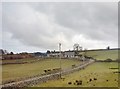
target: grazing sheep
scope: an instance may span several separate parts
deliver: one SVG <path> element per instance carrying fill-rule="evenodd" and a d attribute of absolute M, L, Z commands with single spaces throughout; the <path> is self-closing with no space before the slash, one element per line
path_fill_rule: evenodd
<path fill-rule="evenodd" d="M 78 82 L 77 85 L 82 85 L 82 82 Z"/>
<path fill-rule="evenodd" d="M 72 82 L 68 82 L 69 85 L 73 83 Z"/>
<path fill-rule="evenodd" d="M 78 81 L 79 80 L 76 80 L 76 84 Z"/>
<path fill-rule="evenodd" d="M 77 83 L 76 81 L 77 85 L 82 85 L 82 80 L 79 80 Z"/>
<path fill-rule="evenodd" d="M 47 70 L 44 70 L 44 72 L 47 72 Z"/>
<path fill-rule="evenodd" d="M 51 69 L 48 69 L 48 71 L 51 71 Z"/>
<path fill-rule="evenodd" d="M 73 84 L 76 85 L 75 81 Z"/>
<path fill-rule="evenodd" d="M 106 80 L 107 82 L 109 81 L 107 80 Z"/>
<path fill-rule="evenodd" d="M 90 83 L 92 80 L 93 79 L 89 79 Z"/>
<path fill-rule="evenodd" d="M 76 84 L 79 85 L 79 83 Z"/>
<path fill-rule="evenodd" d="M 94 78 L 94 80 L 97 80 L 97 78 Z"/>
<path fill-rule="evenodd" d="M 66 78 L 62 78 L 63 82 L 65 79 Z"/>

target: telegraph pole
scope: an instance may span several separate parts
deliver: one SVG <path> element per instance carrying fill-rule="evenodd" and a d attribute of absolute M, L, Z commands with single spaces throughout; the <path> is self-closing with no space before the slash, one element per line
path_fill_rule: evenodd
<path fill-rule="evenodd" d="M 61 43 L 59 43 L 59 51 L 60 55 L 59 53 L 60 65 L 60 79 L 61 77 L 61 69 L 62 71 L 61 64 Z"/>
<path fill-rule="evenodd" d="M 82 63 L 84 63 L 86 59 L 86 55 L 87 49 L 85 49 L 84 58 L 84 62 Z"/>

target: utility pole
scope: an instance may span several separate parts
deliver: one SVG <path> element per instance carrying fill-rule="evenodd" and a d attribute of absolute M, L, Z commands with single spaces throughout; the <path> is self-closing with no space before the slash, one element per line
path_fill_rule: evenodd
<path fill-rule="evenodd" d="M 87 54 L 87 49 L 85 49 L 84 58 L 84 62 L 86 59 L 86 54 L 87 56 L 86 52 Z"/>
<path fill-rule="evenodd" d="M 83 64 L 84 64 L 86 57 L 85 59 L 86 53 L 86 49 L 84 50 L 83 59 Z"/>
<path fill-rule="evenodd" d="M 60 55 L 59 53 L 60 63 L 60 79 L 61 77 L 61 69 L 62 71 L 61 64 L 61 43 L 59 43 L 59 51 Z"/>

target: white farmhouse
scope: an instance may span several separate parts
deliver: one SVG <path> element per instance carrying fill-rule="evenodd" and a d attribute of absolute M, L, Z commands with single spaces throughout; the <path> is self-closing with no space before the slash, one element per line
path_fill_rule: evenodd
<path fill-rule="evenodd" d="M 65 51 L 65 56 L 64 54 L 65 58 L 74 58 L 75 56 L 75 52 L 73 51 L 68 50 L 70 51 Z"/>

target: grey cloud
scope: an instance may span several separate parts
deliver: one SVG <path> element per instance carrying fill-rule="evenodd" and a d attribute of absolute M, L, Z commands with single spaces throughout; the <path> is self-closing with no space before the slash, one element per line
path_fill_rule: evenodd
<path fill-rule="evenodd" d="M 109 43 L 113 46 L 116 46 L 118 36 L 117 35 L 118 30 L 117 27 L 117 3 L 4 3 L 3 6 L 3 31 L 11 33 L 11 39 L 15 39 L 22 43 L 22 45 L 25 45 L 31 47 L 35 47 L 43 49 L 57 49 L 57 44 L 61 41 L 64 46 L 63 50 L 64 49 L 69 49 L 76 42 L 81 44 L 86 47 L 90 47 L 90 46 L 91 44 L 93 49 L 94 48 L 92 44 L 93 43 L 100 43 L 101 47 L 105 46 L 108 44 L 104 45 L 104 42 Z M 89 45 L 84 41 L 89 41 L 90 45 Z M 4 36 L 3 35 L 3 39 L 6 39 L 8 37 Z M 83 43 L 81 43 L 81 39 L 84 39 Z M 75 38 L 78 35 L 79 39 Z M 85 38 L 80 38 L 82 36 L 79 35 L 81 35 Z M 6 44 L 6 42 L 3 43 Z"/>
<path fill-rule="evenodd" d="M 43 12 L 45 13 L 54 14 L 53 16 L 55 17 L 55 21 L 59 24 L 65 27 L 72 28 L 73 31 L 74 29 L 77 33 L 82 34 L 80 33 L 87 35 L 93 39 L 99 40 L 103 40 L 104 39 L 108 40 L 113 38 L 115 41 L 116 37 L 115 37 L 117 34 L 117 22 L 118 17 L 117 10 L 117 3 L 84 3 L 80 3 L 77 2 L 73 3 L 46 3 L 42 4 L 43 7 L 44 7 Z M 35 9 L 37 9 L 39 12 L 39 7 L 40 9 L 41 7 L 41 4 L 38 4 Z M 97 34 L 93 35 L 93 31 L 90 31 L 93 30 Z M 103 38 L 104 35 L 105 38 Z M 114 36 L 113 34 L 114 31 Z M 108 36 L 106 35 L 109 34 Z M 40 10 L 41 12 L 41 8 Z M 101 36 L 102 35 L 102 38 Z"/>
<path fill-rule="evenodd" d="M 76 31 L 76 32 L 82 34 L 80 33 L 87 35 L 93 39 L 99 40 L 103 40 L 104 39 L 109 40 L 109 37 L 106 37 L 108 33 L 109 34 L 114 38 L 114 36 L 116 37 L 117 33 L 118 32 L 114 30 L 118 30 L 117 27 L 117 21 L 118 23 L 117 18 L 118 20 L 117 15 L 117 3 L 105 3 L 107 4 L 103 3 L 85 3 L 81 5 L 81 2 L 80 4 L 76 3 L 78 4 L 73 5 L 75 6 L 71 5 L 71 4 L 67 6 L 68 5 L 62 6 L 61 4 L 61 8 L 63 8 L 59 10 L 55 10 L 57 11 L 56 16 L 56 22 L 65 26 L 71 28 Z M 93 34 L 95 33 L 98 36 L 96 37 L 101 39 L 96 39 Z M 100 34 L 104 32 L 105 34 Z M 113 33 L 116 35 L 112 35 Z M 82 9 L 81 7 L 82 5 Z M 100 36 L 102 35 L 102 37 Z M 105 35 L 105 39 L 104 37 Z M 76 7 L 78 8 L 75 8 Z"/>

